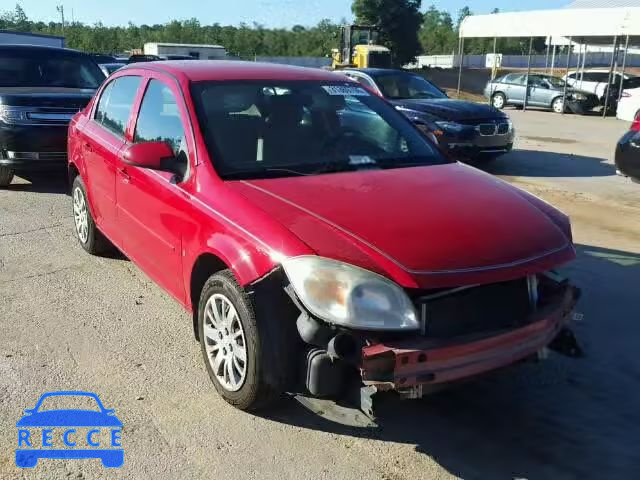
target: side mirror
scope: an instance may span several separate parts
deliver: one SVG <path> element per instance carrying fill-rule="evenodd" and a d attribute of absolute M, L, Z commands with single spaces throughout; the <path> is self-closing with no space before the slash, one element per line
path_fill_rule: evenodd
<path fill-rule="evenodd" d="M 30 414 L 34 413 L 35 409 L 25 409 L 24 412 L 26 414 Z"/>
<path fill-rule="evenodd" d="M 173 150 L 167 142 L 157 141 L 134 144 L 128 147 L 124 152 L 122 156 L 123 161 L 129 165 L 156 170 L 173 172 L 172 164 L 174 163 L 175 158 Z"/>

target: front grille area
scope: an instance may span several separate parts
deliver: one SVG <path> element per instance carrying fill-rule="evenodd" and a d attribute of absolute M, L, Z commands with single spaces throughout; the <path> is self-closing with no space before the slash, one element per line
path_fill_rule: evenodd
<path fill-rule="evenodd" d="M 447 339 L 465 335 L 475 334 L 517 327 L 525 322 L 531 312 L 526 278 L 512 281 L 478 286 L 457 291 L 451 293 L 441 292 L 442 296 L 438 297 L 437 294 L 424 295 L 415 299 L 415 305 L 419 316 L 426 310 L 426 324 L 425 335 L 432 338 Z"/>
<path fill-rule="evenodd" d="M 498 123 L 482 123 L 476 126 L 476 128 L 480 135 L 484 136 L 505 135 L 509 133 L 510 127 L 508 122 L 502 122 Z"/>
<path fill-rule="evenodd" d="M 65 161 L 67 157 L 67 152 L 23 152 L 7 151 L 5 154 L 7 159 L 24 160 L 56 160 Z"/>

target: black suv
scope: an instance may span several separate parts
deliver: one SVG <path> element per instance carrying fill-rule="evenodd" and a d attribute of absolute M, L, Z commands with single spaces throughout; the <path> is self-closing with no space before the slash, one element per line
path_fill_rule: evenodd
<path fill-rule="evenodd" d="M 15 172 L 41 171 L 66 168 L 67 133 L 68 123 L 73 115 L 86 106 L 105 77 L 101 70 L 88 54 L 68 49 L 26 45 L 0 45 L 0 188 L 10 184 Z"/>

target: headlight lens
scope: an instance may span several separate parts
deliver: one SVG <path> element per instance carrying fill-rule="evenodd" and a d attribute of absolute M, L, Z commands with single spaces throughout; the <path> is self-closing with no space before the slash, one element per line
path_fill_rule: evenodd
<path fill-rule="evenodd" d="M 14 124 L 23 122 L 27 120 L 26 113 L 23 108 L 17 107 L 13 107 L 4 105 L 0 105 L 0 122 L 8 124 Z"/>
<path fill-rule="evenodd" d="M 575 93 L 573 94 L 572 95 L 572 99 L 575 100 L 582 101 L 587 99 L 587 96 L 583 94 L 579 93 Z"/>
<path fill-rule="evenodd" d="M 374 330 L 415 330 L 419 328 L 416 312 L 410 300 L 402 289 L 391 281 L 377 274 L 358 267 L 334 260 L 316 256 L 302 256 L 286 259 L 283 263 L 284 269 L 299 299 L 312 314 L 327 322 L 355 329 Z"/>
<path fill-rule="evenodd" d="M 455 133 L 459 133 L 466 127 L 463 125 L 455 122 L 447 121 L 436 121 L 435 123 L 442 129 L 445 131 Z"/>

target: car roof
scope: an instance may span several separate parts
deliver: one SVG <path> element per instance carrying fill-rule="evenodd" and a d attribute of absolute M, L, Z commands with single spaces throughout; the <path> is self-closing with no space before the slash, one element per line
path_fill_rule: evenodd
<path fill-rule="evenodd" d="M 87 53 L 77 50 L 65 48 L 49 46 L 39 45 L 17 44 L 0 44 L 0 51 L 16 51 L 20 52 L 31 51 L 37 51 L 53 53 L 54 52 L 64 53 L 68 53 L 86 56 L 90 56 Z"/>
<path fill-rule="evenodd" d="M 344 76 L 326 70 L 269 63 L 221 60 L 168 60 L 170 61 L 138 63 L 128 65 L 121 70 L 134 68 L 149 69 L 160 71 L 195 82 L 211 80 L 215 81 L 236 80 L 280 80 L 335 81 L 344 80 Z"/>
<path fill-rule="evenodd" d="M 373 76 L 388 75 L 386 74 L 398 73 L 402 74 L 415 75 L 415 73 L 405 71 L 405 70 L 394 69 L 376 68 L 345 68 L 344 71 L 350 71 L 361 72 L 368 75 Z"/>

